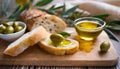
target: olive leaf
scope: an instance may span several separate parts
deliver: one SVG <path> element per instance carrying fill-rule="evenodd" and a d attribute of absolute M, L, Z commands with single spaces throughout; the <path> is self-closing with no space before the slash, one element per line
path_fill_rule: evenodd
<path fill-rule="evenodd" d="M 80 5 L 77 5 L 69 9 L 62 14 L 62 17 L 65 18 L 69 17 L 79 6 Z"/>
<path fill-rule="evenodd" d="M 98 18 L 103 19 L 108 18 L 106 17 L 110 16 L 110 14 L 100 14 L 98 15 L 92 16 Z"/>
<path fill-rule="evenodd" d="M 8 0 L 5 5 L 4 7 L 4 11 L 7 12 L 8 6 L 9 8 L 11 1 L 12 3 L 12 0 Z"/>
<path fill-rule="evenodd" d="M 120 32 L 120 24 L 117 24 L 117 22 L 120 22 L 120 20 L 111 20 L 113 21 L 109 21 L 106 26 L 106 28 L 108 28 L 118 32 Z"/>
<path fill-rule="evenodd" d="M 81 16 L 84 12 L 85 11 L 80 12 L 76 11 L 74 11 L 70 16 L 69 18 L 74 21 L 74 20 L 79 18 L 83 16 Z"/>
<path fill-rule="evenodd" d="M 7 18 L 13 19 L 10 17 L 17 12 L 20 8 L 20 5 L 17 5 L 16 7 L 12 9 L 12 10 L 8 15 L 7 13 Z"/>
<path fill-rule="evenodd" d="M 62 12 L 61 16 L 63 16 L 66 10 L 66 4 L 64 3 Z"/>
<path fill-rule="evenodd" d="M 111 23 L 120 24 L 120 19 L 114 19 L 110 21 L 107 23 Z"/>
<path fill-rule="evenodd" d="M 17 20 L 19 15 L 20 15 L 23 10 L 24 12 L 24 10 L 29 8 L 29 4 L 26 4 L 23 8 L 18 10 L 18 11 L 15 12 L 17 13 L 13 13 L 15 14 L 8 18 L 12 19 Z"/>
<path fill-rule="evenodd" d="M 120 41 L 117 36 L 108 29 L 104 29 L 105 31 L 111 39 L 115 40 L 119 42 L 120 42 Z"/>
<path fill-rule="evenodd" d="M 35 6 L 42 6 L 46 5 L 54 0 L 41 0 L 38 2 L 37 3 Z"/>
<path fill-rule="evenodd" d="M 53 10 L 55 7 L 55 5 L 53 5 L 47 10 Z"/>
<path fill-rule="evenodd" d="M 5 10 L 4 10 L 2 2 L 0 3 L 1 11 L 1 15 L 4 17 L 7 15 Z"/>
<path fill-rule="evenodd" d="M 47 13 L 56 15 L 58 13 L 56 12 L 58 9 L 62 9 L 64 6 L 63 5 L 61 6 L 55 7 L 57 6 L 53 5 L 48 9 L 38 8 L 40 10 L 47 12 Z"/>
<path fill-rule="evenodd" d="M 57 6 L 54 5 L 52 6 L 47 10 L 54 10 L 57 11 L 55 10 L 59 9 L 63 8 L 63 4 L 62 6 L 55 7 Z"/>
<path fill-rule="evenodd" d="M 15 16 L 13 17 L 17 19 L 19 15 L 20 15 L 23 10 L 24 12 L 24 10 L 29 8 L 29 4 L 26 4 L 22 9 L 18 10 Z"/>
<path fill-rule="evenodd" d="M 7 16 L 7 10 L 11 2 L 11 0 L 8 0 L 4 5 L 4 7 L 2 3 L 0 4 L 2 12 L 2 16 L 5 16 L 3 17 Z"/>
<path fill-rule="evenodd" d="M 55 11 L 53 10 L 48 10 L 40 8 L 37 9 L 40 10 L 41 10 L 46 12 L 50 14 L 55 14 Z"/>
<path fill-rule="evenodd" d="M 107 28 L 112 29 L 112 30 L 120 32 L 120 26 L 107 26 Z"/>
<path fill-rule="evenodd" d="M 47 10 L 53 12 L 56 16 L 57 14 L 57 12 L 55 12 L 59 9 L 63 9 L 64 6 L 63 5 L 61 6 L 56 7 L 55 5 L 52 6 Z"/>
<path fill-rule="evenodd" d="M 64 32 L 61 32 L 57 34 L 60 34 L 64 37 L 66 38 L 70 36 L 70 33 Z"/>
<path fill-rule="evenodd" d="M 107 22 L 107 25 L 110 26 L 120 26 L 120 24 L 109 22 Z"/>
<path fill-rule="evenodd" d="M 54 8 L 55 10 L 63 8 L 65 6 L 61 5 L 63 6 L 59 6 Z"/>

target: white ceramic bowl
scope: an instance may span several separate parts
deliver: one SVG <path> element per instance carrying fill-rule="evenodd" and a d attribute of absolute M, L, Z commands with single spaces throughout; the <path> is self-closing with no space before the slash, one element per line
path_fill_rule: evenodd
<path fill-rule="evenodd" d="M 22 36 L 25 32 L 26 28 L 26 24 L 25 23 L 20 21 L 15 21 L 19 23 L 19 25 L 23 26 L 23 29 L 20 31 L 15 33 L 9 34 L 1 34 L 0 32 L 0 38 L 6 41 L 11 42 L 15 41 L 17 39 Z M 13 24 L 12 20 L 11 22 L 6 22 L 12 24 Z"/>

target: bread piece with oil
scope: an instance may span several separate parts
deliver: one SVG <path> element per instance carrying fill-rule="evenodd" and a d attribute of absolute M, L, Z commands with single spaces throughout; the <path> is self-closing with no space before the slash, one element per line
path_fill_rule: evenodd
<path fill-rule="evenodd" d="M 46 29 L 45 29 L 41 26 L 40 26 L 27 33 L 22 36 L 18 39 L 12 43 L 5 49 L 4 54 L 6 54 L 12 56 L 16 56 L 21 53 L 25 50 L 30 46 L 32 46 L 43 39 L 49 36 L 51 34 L 47 32 Z"/>
<path fill-rule="evenodd" d="M 46 51 L 51 54 L 58 55 L 68 55 L 73 54 L 78 51 L 79 47 L 79 43 L 75 40 L 71 39 L 66 39 L 69 40 L 71 43 L 65 46 L 57 46 L 57 47 L 52 45 L 52 44 L 49 43 L 50 39 L 51 38 L 47 38 L 43 40 L 38 43 L 39 46 Z"/>

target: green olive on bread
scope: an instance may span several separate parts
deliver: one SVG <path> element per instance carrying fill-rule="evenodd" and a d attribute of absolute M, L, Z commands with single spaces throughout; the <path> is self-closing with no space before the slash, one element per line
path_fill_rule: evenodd
<path fill-rule="evenodd" d="M 60 45 L 60 44 L 64 39 L 64 37 L 62 35 L 58 34 L 52 34 L 50 37 L 50 39 L 53 45 L 56 46 Z"/>
<path fill-rule="evenodd" d="M 58 34 L 53 34 L 51 35 L 50 36 L 50 37 L 48 37 L 38 43 L 41 48 L 42 48 L 46 51 L 51 54 L 58 55 L 68 55 L 73 54 L 78 51 L 79 47 L 79 43 L 75 40 L 68 38 L 64 38 L 64 39 Z M 56 43 L 57 41 L 61 41 L 59 42 L 58 42 L 57 46 L 53 44 L 55 43 L 53 42 L 55 41 L 51 40 L 51 36 L 54 36 L 55 35 L 55 37 L 54 40 L 56 37 Z M 57 35 L 57 38 L 56 36 Z M 61 40 L 61 39 L 62 39 L 63 40 Z M 59 40 L 59 39 L 60 39 L 60 40 Z"/>

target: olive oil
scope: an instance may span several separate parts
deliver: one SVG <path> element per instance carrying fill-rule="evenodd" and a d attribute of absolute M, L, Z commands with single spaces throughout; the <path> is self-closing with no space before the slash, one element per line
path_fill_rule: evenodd
<path fill-rule="evenodd" d="M 57 46 L 55 45 L 54 44 L 50 39 L 48 43 L 53 46 L 60 47 L 68 46 L 68 45 L 72 43 L 70 40 L 64 40 L 58 45 Z"/>
<path fill-rule="evenodd" d="M 71 42 L 70 40 L 63 40 L 60 44 L 60 46 L 67 46 L 72 43 Z"/>
<path fill-rule="evenodd" d="M 78 22 L 75 24 L 75 28 L 80 38 L 86 40 L 93 40 L 101 33 L 102 29 L 100 26 L 102 25 L 100 24 L 96 21 L 97 22 L 93 21 L 89 21 L 85 20 L 87 21 L 82 21 Z"/>
<path fill-rule="evenodd" d="M 79 47 L 80 51 L 83 51 L 88 53 L 91 52 L 91 51 L 93 48 L 94 41 L 87 41 L 79 38 L 78 34 L 75 38 L 79 43 L 80 44 Z"/>

